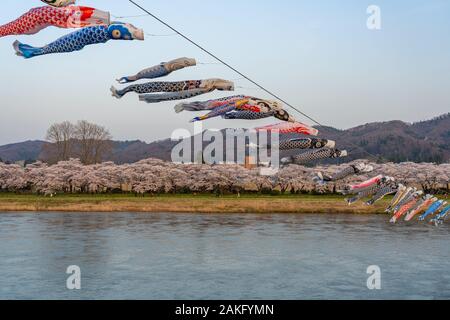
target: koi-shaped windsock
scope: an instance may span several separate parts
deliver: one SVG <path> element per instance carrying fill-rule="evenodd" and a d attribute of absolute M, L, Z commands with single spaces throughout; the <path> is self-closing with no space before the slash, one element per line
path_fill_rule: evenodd
<path fill-rule="evenodd" d="M 443 200 L 439 200 L 432 204 L 424 214 L 419 217 L 420 222 L 421 221 L 424 221 L 427 217 L 432 215 L 437 212 L 440 208 L 447 205 L 447 202 Z"/>
<path fill-rule="evenodd" d="M 99 26 L 87 27 L 78 31 L 74 32 L 62 37 L 51 43 L 43 47 L 35 47 L 25 44 L 23 44 L 18 41 L 14 42 L 13 45 L 17 55 L 26 58 L 31 58 L 42 55 L 61 53 L 67 53 L 82 50 L 85 46 L 95 44 L 104 43 L 110 40 L 144 40 L 144 33 L 142 29 L 139 29 L 130 24 L 126 24 L 116 22 L 109 26 Z"/>
<path fill-rule="evenodd" d="M 369 173 L 373 171 L 374 167 L 370 165 L 363 163 L 358 163 L 358 164 L 347 167 L 333 174 L 329 175 L 322 172 L 318 172 L 313 179 L 313 181 L 322 185 L 328 182 L 337 181 L 342 180 L 348 177 L 353 175 L 357 175 L 365 173 Z"/>
<path fill-rule="evenodd" d="M 221 116 L 229 112 L 234 110 L 239 109 L 246 105 L 249 101 L 248 99 L 242 99 L 226 105 L 213 109 L 211 112 L 206 115 L 199 117 L 194 118 L 191 122 L 195 122 L 202 121 L 216 117 Z"/>
<path fill-rule="evenodd" d="M 280 161 L 285 165 L 290 164 L 295 164 L 302 165 L 310 163 L 315 161 L 327 159 L 332 159 L 346 157 L 348 156 L 348 152 L 345 150 L 341 150 L 326 148 L 314 150 L 303 153 L 295 156 L 284 158 Z"/>
<path fill-rule="evenodd" d="M 113 96 L 120 99 L 121 98 L 128 93 L 133 92 L 140 94 L 155 93 L 170 92 L 168 93 L 176 92 L 180 92 L 199 89 L 209 92 L 216 90 L 227 91 L 234 91 L 234 83 L 226 80 L 220 79 L 207 79 L 205 80 L 194 80 L 171 82 L 151 82 L 140 84 L 135 84 L 128 86 L 121 90 L 116 89 L 115 87 L 111 87 L 111 91 Z"/>
<path fill-rule="evenodd" d="M 308 135 L 316 136 L 320 133 L 319 132 L 318 130 L 312 127 L 302 123 L 298 122 L 283 122 L 278 124 L 261 127 L 256 128 L 255 130 L 258 131 L 277 132 L 281 134 L 296 133 Z"/>
<path fill-rule="evenodd" d="M 414 209 L 417 204 L 420 200 L 421 196 L 423 195 L 423 191 L 416 191 L 405 204 L 402 205 L 394 214 L 390 221 L 392 223 L 396 223 L 399 219 L 410 211 Z"/>
<path fill-rule="evenodd" d="M 212 110 L 218 107 L 220 107 L 242 99 L 249 99 L 249 105 L 252 105 L 252 109 L 247 111 L 250 111 L 264 113 L 277 110 L 282 110 L 283 108 L 282 104 L 276 101 L 268 100 L 250 96 L 242 95 L 236 95 L 232 96 L 226 97 L 223 98 L 205 101 L 198 101 L 186 103 L 180 103 L 175 106 L 175 111 L 178 113 L 185 111 L 197 111 Z"/>
<path fill-rule="evenodd" d="M 126 76 L 116 80 L 122 84 L 128 83 L 143 79 L 153 79 L 163 77 L 168 75 L 175 71 L 180 70 L 184 68 L 195 66 L 197 63 L 195 59 L 183 57 L 184 58 L 180 58 L 167 62 L 163 62 L 158 65 L 145 69 L 132 76 Z"/>
<path fill-rule="evenodd" d="M 64 7 L 73 4 L 75 4 L 76 0 L 40 0 L 43 2 L 51 6 L 56 7 Z"/>
<path fill-rule="evenodd" d="M 61 28 L 82 28 L 90 26 L 103 25 L 110 25 L 110 14 L 107 12 L 99 10 L 94 8 L 78 6 L 71 6 L 62 8 L 58 8 L 49 6 L 42 7 L 34 8 L 17 19 L 0 27 L 0 37 L 15 35 L 30 35 L 35 34 L 44 29 L 50 26 Z"/>

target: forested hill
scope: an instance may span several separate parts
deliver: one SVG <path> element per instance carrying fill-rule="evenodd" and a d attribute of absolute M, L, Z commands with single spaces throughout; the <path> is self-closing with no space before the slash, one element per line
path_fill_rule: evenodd
<path fill-rule="evenodd" d="M 368 158 L 368 154 L 364 150 L 380 159 L 398 162 L 410 161 L 417 162 L 434 162 L 441 163 L 450 161 L 450 112 L 434 119 L 411 124 L 400 121 L 395 121 L 367 124 L 346 130 L 340 130 L 329 127 L 319 128 L 321 137 L 327 138 L 337 141 L 339 148 L 352 151 L 350 159 Z M 112 152 L 104 159 L 120 163 L 132 163 L 143 159 L 154 158 L 165 160 L 171 160 L 171 150 L 176 143 L 168 139 L 151 143 L 139 141 L 112 141 Z M 2 161 L 14 162 L 23 160 L 30 161 L 42 158 L 42 149 L 46 142 L 41 141 L 27 141 L 20 143 L 0 146 L 0 157 Z"/>
<path fill-rule="evenodd" d="M 319 128 L 322 136 L 338 141 L 340 147 L 346 148 L 352 151 L 351 158 L 367 158 L 368 155 L 362 149 L 378 157 L 396 162 L 410 161 L 417 162 L 436 162 L 441 163 L 450 161 L 450 113 L 434 119 L 411 124 L 400 121 L 394 121 L 379 123 L 372 123 L 345 130 L 337 130 L 333 128 Z"/>

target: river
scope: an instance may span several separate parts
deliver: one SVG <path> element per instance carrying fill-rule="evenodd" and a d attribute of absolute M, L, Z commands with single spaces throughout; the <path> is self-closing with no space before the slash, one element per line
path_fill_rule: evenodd
<path fill-rule="evenodd" d="M 228 215 L 101 213 L 0 213 L 0 299 L 322 299 L 450 299 L 450 229 L 448 224 L 438 228 L 430 225 L 418 223 L 391 225 L 387 216 L 367 215 Z M 74 265 L 79 266 L 81 273 L 81 290 L 68 290 L 66 286 L 67 268 Z M 381 290 L 369 290 L 367 284 L 369 266 L 379 266 Z"/>

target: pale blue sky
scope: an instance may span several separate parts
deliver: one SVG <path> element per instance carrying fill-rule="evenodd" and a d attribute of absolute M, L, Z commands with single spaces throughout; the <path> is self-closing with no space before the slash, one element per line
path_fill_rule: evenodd
<path fill-rule="evenodd" d="M 323 123 L 340 128 L 346 128 L 369 122 L 396 119 L 414 121 L 430 118 L 450 111 L 450 2 L 445 0 L 409 1 L 375 0 L 371 1 L 351 0 L 342 1 L 256 0 L 201 1 L 159 0 L 136 0 L 143 5 L 209 49 Z M 145 42 L 111 41 L 107 44 L 87 47 L 82 51 L 69 54 L 50 55 L 27 60 L 15 56 L 11 44 L 16 39 L 35 46 L 41 46 L 72 30 L 49 28 L 36 35 L 0 38 L 1 79 L 0 84 L 0 144 L 32 139 L 42 139 L 49 124 L 60 121 L 84 119 L 108 126 L 115 139 L 140 139 L 148 142 L 169 136 L 177 128 L 193 128 L 188 122 L 197 114 L 191 113 L 174 114 L 173 103 L 147 104 L 138 101 L 137 95 L 130 94 L 121 100 L 110 97 L 109 88 L 117 77 L 134 73 L 142 69 L 184 55 L 206 63 L 214 61 L 180 37 L 147 37 Z M 187 69 L 173 74 L 166 80 L 181 80 L 217 77 L 235 79 L 239 77 L 223 66 L 209 65 Z M 126 0 L 79 0 L 78 4 L 91 6 L 108 11 L 117 16 L 142 14 Z M 38 0 L 3 0 L 0 15 L 1 24 L 14 19 L 32 7 L 42 5 Z M 382 31 L 369 31 L 366 26 L 366 9 L 371 4 L 379 5 L 382 11 Z M 125 20 L 145 29 L 147 33 L 166 34 L 171 32 L 148 16 Z M 267 124 L 274 120 L 253 122 L 216 119 L 207 123 L 209 128 L 250 127 Z M 238 89 L 237 93 L 250 94 L 264 98 L 269 97 L 244 81 L 236 81 L 236 85 L 250 89 Z M 202 96 L 197 101 L 228 95 L 226 93 L 216 93 Z M 299 116 L 300 121 L 309 122 Z"/>

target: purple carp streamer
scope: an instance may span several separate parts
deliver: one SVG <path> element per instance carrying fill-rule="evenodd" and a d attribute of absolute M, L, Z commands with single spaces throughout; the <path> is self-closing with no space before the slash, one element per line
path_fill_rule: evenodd
<path fill-rule="evenodd" d="M 99 26 L 87 27 L 78 31 L 74 32 L 62 37 L 55 41 L 43 47 L 33 47 L 29 45 L 20 43 L 19 41 L 14 42 L 13 46 L 17 55 L 26 58 L 26 59 L 42 55 L 57 53 L 67 53 L 82 50 L 85 46 L 95 44 L 104 43 L 110 40 L 144 40 L 144 33 L 142 29 L 138 29 L 132 25 L 117 22 L 109 26 Z"/>
<path fill-rule="evenodd" d="M 123 77 L 117 80 L 119 83 L 123 84 L 132 82 L 143 79 L 153 79 L 167 76 L 173 72 L 188 67 L 196 66 L 197 63 L 195 59 L 193 59 L 184 57 L 167 62 L 163 62 L 156 66 L 145 69 L 141 71 L 135 75 L 131 76 Z"/>
<path fill-rule="evenodd" d="M 191 122 L 195 122 L 202 121 L 216 117 L 221 116 L 233 110 L 239 109 L 240 108 L 247 104 L 250 101 L 247 99 L 242 99 L 223 106 L 218 107 L 212 110 L 211 112 L 204 116 L 194 118 Z"/>
<path fill-rule="evenodd" d="M 208 91 L 205 92 L 210 92 L 215 90 L 226 91 L 234 91 L 234 83 L 232 82 L 221 79 L 208 79 L 204 80 L 195 80 L 171 82 L 147 82 L 149 83 L 131 85 L 121 90 L 116 89 L 115 87 L 111 87 L 111 91 L 113 96 L 119 99 L 128 93 L 133 92 L 140 94 L 152 93 L 171 92 L 179 92 L 198 89 L 203 89 Z"/>
<path fill-rule="evenodd" d="M 248 99 L 250 104 L 258 107 L 258 112 L 264 113 L 269 112 L 273 110 L 282 110 L 282 105 L 276 101 L 266 100 L 254 97 L 242 95 L 234 95 L 236 96 L 225 97 L 223 98 L 205 101 L 199 101 L 188 103 L 181 103 L 175 106 L 175 110 L 178 114 L 184 111 L 202 111 L 209 110 L 235 102 L 242 99 Z"/>
<path fill-rule="evenodd" d="M 324 148 L 322 149 L 309 151 L 295 156 L 284 158 L 282 159 L 282 163 L 286 165 L 287 164 L 295 164 L 302 165 L 319 160 L 328 159 L 332 159 L 346 157 L 348 156 L 348 152 L 344 150 L 342 151 L 336 149 L 330 148 Z"/>

